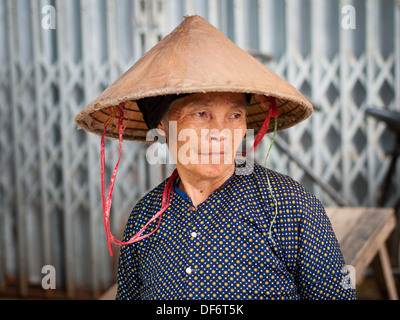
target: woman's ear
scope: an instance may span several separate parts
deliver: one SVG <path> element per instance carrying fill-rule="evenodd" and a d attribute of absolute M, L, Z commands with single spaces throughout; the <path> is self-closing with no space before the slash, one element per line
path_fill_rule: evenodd
<path fill-rule="evenodd" d="M 167 129 L 164 125 L 164 123 L 165 122 L 161 121 L 160 122 L 157 127 L 157 129 L 156 127 L 158 133 L 163 136 L 166 136 Z"/>
<path fill-rule="evenodd" d="M 158 142 L 159 142 L 163 144 L 167 142 L 166 140 L 167 130 L 164 124 L 164 121 L 160 121 L 160 122 L 156 129 L 157 133 Z"/>

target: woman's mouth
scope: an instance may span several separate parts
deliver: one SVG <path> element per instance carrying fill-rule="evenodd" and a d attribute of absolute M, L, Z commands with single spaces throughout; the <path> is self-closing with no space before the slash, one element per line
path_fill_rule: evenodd
<path fill-rule="evenodd" d="M 213 152 L 211 153 L 200 153 L 201 155 L 206 156 L 221 156 L 225 155 L 225 152 Z"/>

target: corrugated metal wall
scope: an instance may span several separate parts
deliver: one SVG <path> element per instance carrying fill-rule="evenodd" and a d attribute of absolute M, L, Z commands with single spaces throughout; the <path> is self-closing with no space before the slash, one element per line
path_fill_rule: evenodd
<path fill-rule="evenodd" d="M 335 189 L 349 205 L 374 205 L 388 162 L 386 153 L 392 138 L 383 125 L 365 116 L 365 109 L 371 106 L 392 110 L 400 110 L 400 4 L 394 0 L 324 1 L 320 0 L 54 0 L 0 0 L 0 295 L 8 295 L 14 288 L 23 298 L 32 295 L 42 278 L 41 267 L 52 264 L 56 269 L 57 291 L 66 297 L 78 297 L 82 289 L 95 298 L 114 281 L 114 261 L 108 256 L 103 229 L 100 187 L 99 137 L 77 131 L 73 119 L 78 112 L 164 36 L 179 24 L 184 14 L 198 14 L 207 19 L 244 49 L 256 50 L 273 58 L 265 61 L 267 65 L 307 95 L 321 107 L 310 120 L 279 135 L 294 154 L 320 178 Z M 116 235 L 121 230 L 124 220 L 137 199 L 147 190 L 161 181 L 169 169 L 149 166 L 145 160 L 145 148 L 140 144 L 126 143 L 114 193 L 112 223 Z M 268 165 L 301 181 L 329 206 L 336 202 L 279 148 L 274 148 Z M 356 29 L 345 29 L 342 24 L 348 13 L 342 9 L 349 4 L 355 9 Z M 55 29 L 43 29 L 42 22 L 50 13 L 48 5 L 55 9 Z M 257 152 L 257 160 L 262 163 L 268 143 L 268 137 Z M 111 154 L 118 147 L 113 143 L 107 143 L 107 153 Z M 392 190 L 392 202 L 399 191 L 398 183 Z M 107 161 L 111 168 L 115 156 Z"/>

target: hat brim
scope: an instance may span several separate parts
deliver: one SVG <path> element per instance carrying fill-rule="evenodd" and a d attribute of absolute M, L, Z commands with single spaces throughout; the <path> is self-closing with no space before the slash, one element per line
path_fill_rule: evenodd
<path fill-rule="evenodd" d="M 118 132 L 116 129 L 118 122 L 118 115 L 110 118 L 112 109 L 106 107 L 117 106 L 122 102 L 116 101 L 115 103 L 111 103 L 104 107 L 98 106 L 98 110 L 87 114 L 83 113 L 79 117 L 86 119 L 82 121 L 77 117 L 76 120 L 80 128 L 100 136 L 103 134 L 105 121 L 108 121 L 108 128 L 105 136 L 110 139 L 119 139 Z M 280 98 L 275 96 L 277 105 L 278 115 L 278 131 L 290 128 L 308 118 L 312 112 L 312 106 L 306 99 L 296 102 L 283 97 Z M 125 129 L 123 135 L 123 140 L 146 142 L 147 134 L 149 130 L 143 118 L 143 114 L 139 109 L 135 101 L 129 100 L 125 100 L 124 115 L 123 125 Z M 248 106 L 247 119 L 247 129 L 253 129 L 256 135 L 259 131 L 266 117 L 268 112 L 257 99 L 253 96 Z M 231 92 L 248 93 L 241 90 L 232 90 L 209 90 L 205 92 Z M 273 132 L 274 128 L 274 123 L 270 122 L 268 133 Z M 269 106 L 268 102 L 265 102 L 265 106 Z M 148 142 L 152 142 L 151 138 Z"/>

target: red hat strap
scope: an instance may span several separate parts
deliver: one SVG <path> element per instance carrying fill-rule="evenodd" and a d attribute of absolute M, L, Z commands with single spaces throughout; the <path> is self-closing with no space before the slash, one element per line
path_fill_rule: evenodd
<path fill-rule="evenodd" d="M 247 152 L 239 152 L 240 156 L 245 156 L 249 153 L 253 152 L 257 147 L 267 132 L 268 132 L 270 120 L 271 116 L 275 118 L 279 117 L 278 116 L 277 106 L 275 97 L 271 97 L 263 95 L 264 99 L 270 104 L 266 118 L 256 137 L 253 145 L 251 150 Z M 255 96 L 260 102 L 264 109 L 266 109 L 266 107 L 264 101 L 259 95 L 255 95 Z"/>
<path fill-rule="evenodd" d="M 101 140 L 101 149 L 100 153 L 101 161 L 101 186 L 103 210 L 103 217 L 108 249 L 111 256 L 113 256 L 112 243 L 119 246 L 125 245 L 139 241 L 149 236 L 155 232 L 160 225 L 163 212 L 167 209 L 172 199 L 173 194 L 172 191 L 173 184 L 177 175 L 177 170 L 175 169 L 164 190 L 163 194 L 161 210 L 150 219 L 140 231 L 129 240 L 125 242 L 119 241 L 112 235 L 110 225 L 110 213 L 112 200 L 112 196 L 118 169 L 122 153 L 123 133 L 127 126 L 123 127 L 124 111 L 125 104 L 121 103 L 119 106 L 111 110 L 109 119 L 104 123 L 104 129 Z M 119 141 L 119 157 L 112 174 L 108 190 L 107 197 L 105 195 L 105 183 L 104 179 L 105 169 L 105 137 L 109 120 L 119 113 L 118 125 Z M 150 233 L 142 235 L 149 225 L 151 223 L 159 217 L 158 226 Z"/>

